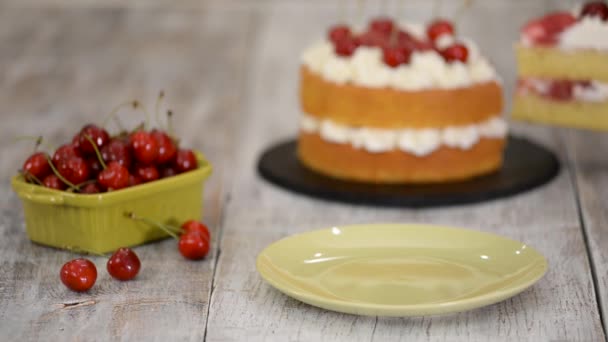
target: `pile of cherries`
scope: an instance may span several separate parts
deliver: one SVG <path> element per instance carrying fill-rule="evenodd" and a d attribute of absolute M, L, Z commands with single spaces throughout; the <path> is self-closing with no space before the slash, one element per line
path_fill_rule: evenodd
<path fill-rule="evenodd" d="M 178 249 L 184 258 L 192 260 L 199 260 L 204 258 L 208 254 L 210 247 L 210 235 L 209 230 L 206 225 L 198 221 L 192 220 L 187 220 L 180 228 L 154 223 L 160 228 L 173 230 L 172 235 L 178 239 Z M 60 279 L 65 286 L 74 291 L 81 292 L 86 291 L 93 287 L 97 279 L 97 269 L 94 263 L 88 259 L 84 258 L 79 258 L 66 262 L 60 270 Z M 112 278 L 122 281 L 127 281 L 136 277 L 139 272 L 141 267 L 141 263 L 139 258 L 135 252 L 129 248 L 120 248 L 107 260 L 106 269 Z M 139 220 L 149 220 L 129 214 L 129 217 Z"/>
<path fill-rule="evenodd" d="M 28 182 L 59 190 L 68 190 L 85 194 L 90 194 L 116 190 L 180 174 L 197 168 L 197 160 L 192 150 L 179 148 L 177 141 L 166 132 L 158 129 L 146 130 L 141 127 L 131 132 L 125 132 L 112 136 L 103 128 L 93 124 L 87 124 L 73 137 L 72 141 L 57 148 L 52 155 L 42 152 L 36 152 L 28 157 L 24 163 L 21 171 Z"/>
<path fill-rule="evenodd" d="M 343 56 L 351 56 L 359 46 L 380 47 L 383 52 L 383 60 L 388 66 L 393 67 L 409 63 L 412 52 L 421 51 L 436 50 L 447 62 L 459 61 L 465 63 L 468 58 L 468 49 L 463 43 L 454 43 L 446 48 L 440 50 L 436 45 L 437 40 L 443 35 L 455 35 L 454 25 L 449 20 L 437 19 L 426 27 L 426 39 L 420 39 L 399 28 L 395 22 L 388 18 L 378 18 L 371 21 L 366 31 L 360 34 L 353 33 L 347 25 L 338 25 L 331 28 L 328 34 L 328 39 L 333 43 L 336 54 Z"/>
<path fill-rule="evenodd" d="M 574 16 L 571 12 L 564 11 L 551 13 L 538 19 L 533 20 L 526 24 L 522 30 L 522 34 L 532 43 L 536 45 L 541 45 L 550 46 L 556 44 L 558 40 L 559 34 L 582 18 L 587 17 L 596 17 L 604 21 L 608 21 L 608 5 L 602 1 L 587 2 L 582 8 L 578 18 Z"/>

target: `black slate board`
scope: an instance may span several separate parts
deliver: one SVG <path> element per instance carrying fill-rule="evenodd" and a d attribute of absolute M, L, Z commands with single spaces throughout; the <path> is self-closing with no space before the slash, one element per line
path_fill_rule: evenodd
<path fill-rule="evenodd" d="M 274 184 L 295 192 L 324 199 L 357 204 L 400 207 L 427 207 L 451 205 L 479 202 L 517 194 L 545 184 L 558 174 L 560 165 L 555 155 L 546 149 L 525 139 L 511 136 L 506 148 L 503 168 L 496 173 L 457 183 L 417 185 L 388 185 L 370 184 L 336 180 L 310 170 L 300 163 L 296 155 L 296 142 L 292 140 L 277 144 L 267 149 L 258 160 L 258 171 L 262 177 Z"/>

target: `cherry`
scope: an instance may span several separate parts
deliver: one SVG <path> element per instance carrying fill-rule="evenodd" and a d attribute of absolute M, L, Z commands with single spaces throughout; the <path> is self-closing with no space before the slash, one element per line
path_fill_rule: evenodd
<path fill-rule="evenodd" d="M 188 232 L 190 233 L 185 233 L 180 236 L 178 246 L 180 253 L 186 258 L 192 260 L 197 260 L 201 259 L 205 257 L 209 251 L 210 246 L 208 239 L 201 234 L 197 232 Z"/>
<path fill-rule="evenodd" d="M 101 191 L 101 189 L 97 183 L 91 183 L 87 184 L 80 189 L 80 193 L 87 194 L 93 194 L 100 193 Z"/>
<path fill-rule="evenodd" d="M 331 42 L 335 43 L 338 41 L 348 38 L 350 38 L 352 35 L 351 31 L 349 27 L 345 25 L 336 25 L 330 29 L 328 33 L 328 37 Z"/>
<path fill-rule="evenodd" d="M 91 157 L 86 159 L 91 175 L 92 178 L 96 178 L 96 177 L 103 168 L 101 164 L 97 158 L 95 157 Z"/>
<path fill-rule="evenodd" d="M 53 153 L 52 161 L 56 166 L 63 161 L 69 159 L 73 157 L 81 157 L 81 154 L 76 145 L 72 143 L 68 143 L 61 146 Z"/>
<path fill-rule="evenodd" d="M 197 168 L 197 162 L 196 157 L 192 150 L 185 149 L 178 150 L 175 162 L 175 166 L 180 173 L 189 171 Z"/>
<path fill-rule="evenodd" d="M 443 19 L 437 19 L 430 24 L 427 28 L 426 34 L 429 39 L 434 42 L 439 36 L 446 34 L 453 35 L 455 31 L 453 25 L 450 21 Z"/>
<path fill-rule="evenodd" d="M 590 16 L 590 17 L 595 16 L 599 17 L 604 21 L 608 20 L 608 5 L 602 1 L 595 1 L 593 2 L 589 2 L 584 5 L 581 11 L 581 17 Z"/>
<path fill-rule="evenodd" d="M 573 82 L 566 80 L 561 81 L 552 81 L 548 91 L 548 95 L 552 98 L 556 100 L 566 101 L 572 99 L 573 87 Z"/>
<path fill-rule="evenodd" d="M 132 161 L 129 144 L 125 140 L 116 138 L 113 139 L 106 145 L 101 148 L 100 152 L 104 161 L 108 163 L 115 161 L 123 166 L 128 169 L 131 167 Z"/>
<path fill-rule="evenodd" d="M 465 63 L 468 58 L 468 50 L 466 46 L 462 44 L 457 43 L 448 47 L 441 52 L 441 54 L 447 62 L 459 61 Z"/>
<path fill-rule="evenodd" d="M 23 172 L 26 176 L 30 175 L 34 177 L 39 180 L 42 180 L 52 172 L 51 168 L 48 162 L 48 154 L 41 152 L 36 152 L 27 158 L 22 168 Z"/>
<path fill-rule="evenodd" d="M 51 174 L 47 176 L 42 180 L 43 185 L 46 187 L 57 190 L 64 190 L 68 187 L 56 176 L 57 175 Z"/>
<path fill-rule="evenodd" d="M 355 38 L 355 44 L 358 46 L 382 47 L 387 45 L 389 41 L 389 37 L 384 35 L 381 33 L 375 31 L 371 31 L 362 34 Z"/>
<path fill-rule="evenodd" d="M 66 160 L 62 160 L 56 167 L 59 173 L 69 182 L 75 185 L 82 183 L 89 179 L 90 171 L 89 166 L 84 158 L 78 157 L 71 157 Z"/>
<path fill-rule="evenodd" d="M 97 271 L 95 265 L 90 260 L 83 258 L 78 258 L 65 263 L 62 267 L 60 273 L 60 279 L 65 286 L 74 291 L 81 292 L 89 290 L 95 283 L 97 276 Z"/>
<path fill-rule="evenodd" d="M 129 187 L 141 184 L 142 182 L 142 181 L 138 176 L 131 174 L 129 174 L 128 181 L 128 185 Z"/>
<path fill-rule="evenodd" d="M 130 280 L 134 278 L 138 273 L 141 267 L 141 263 L 136 253 L 129 248 L 120 248 L 112 254 L 107 263 L 107 270 L 110 275 L 114 278 L 123 281 Z"/>
<path fill-rule="evenodd" d="M 409 63 L 410 57 L 412 52 L 409 49 L 401 47 L 387 47 L 383 49 L 383 59 L 386 64 L 393 68 L 399 66 L 400 64 L 404 64 Z"/>
<path fill-rule="evenodd" d="M 351 38 L 347 38 L 341 40 L 334 43 L 335 53 L 341 56 L 351 56 L 359 45 L 357 41 L 355 39 Z"/>
<path fill-rule="evenodd" d="M 157 169 L 154 165 L 147 165 L 139 164 L 135 166 L 134 171 L 135 174 L 143 183 L 153 181 L 159 179 L 160 175 Z"/>
<path fill-rule="evenodd" d="M 156 141 L 151 134 L 142 130 L 138 130 L 140 131 L 135 132 L 130 135 L 130 144 L 132 148 L 135 159 L 145 164 L 150 164 L 156 160 L 158 153 L 158 146 Z"/>
<path fill-rule="evenodd" d="M 109 190 L 116 190 L 124 188 L 129 185 L 129 174 L 128 170 L 123 166 L 117 162 L 113 161 L 108 164 L 107 168 L 100 172 L 97 178 L 98 183 L 105 188 Z"/>
<path fill-rule="evenodd" d="M 171 161 L 175 158 L 177 152 L 177 148 L 175 144 L 171 138 L 165 133 L 156 129 L 151 132 L 152 137 L 155 139 L 158 146 L 158 154 L 156 159 L 156 163 L 161 164 L 167 163 Z"/>
<path fill-rule="evenodd" d="M 178 174 L 179 173 L 176 167 L 172 165 L 168 165 L 170 166 L 166 166 L 160 169 L 160 174 L 161 178 L 166 178 L 171 177 Z"/>
<path fill-rule="evenodd" d="M 395 26 L 393 21 L 389 18 L 378 18 L 376 19 L 375 19 L 370 22 L 369 31 L 373 32 L 377 32 L 387 36 L 391 34 Z"/>
<path fill-rule="evenodd" d="M 94 141 L 97 148 L 100 148 L 106 144 L 110 141 L 110 137 L 108 133 L 105 129 L 99 127 L 93 124 L 86 124 L 81 130 L 74 139 L 76 143 L 79 150 L 85 155 L 95 155 L 95 150 L 92 144 L 87 138 L 87 136 L 91 138 Z"/>
<path fill-rule="evenodd" d="M 198 221 L 194 220 L 189 220 L 185 222 L 181 225 L 181 227 L 186 235 L 188 233 L 196 232 L 200 234 L 208 240 L 206 241 L 210 241 L 210 233 L 208 227 L 204 224 Z"/>
<path fill-rule="evenodd" d="M 544 45 L 550 45 L 557 42 L 557 35 L 577 21 L 575 17 L 569 12 L 554 12 L 536 20 L 531 21 L 527 24 L 526 24 L 522 30 L 522 34 L 533 43 Z"/>

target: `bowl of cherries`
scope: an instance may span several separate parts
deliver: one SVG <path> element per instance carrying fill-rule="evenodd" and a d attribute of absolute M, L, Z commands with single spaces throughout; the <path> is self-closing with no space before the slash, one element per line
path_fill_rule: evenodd
<path fill-rule="evenodd" d="M 100 125 L 86 124 L 78 130 L 71 141 L 49 151 L 39 151 L 40 141 L 36 144 L 37 148 L 24 162 L 18 174 L 12 178 L 12 187 L 22 201 L 27 233 L 31 241 L 59 248 L 74 248 L 99 253 L 106 253 L 125 246 L 133 246 L 168 237 L 167 232 L 140 221 L 129 218 L 124 214 L 134 212 L 153 220 L 169 225 L 190 219 L 201 220 L 202 196 L 205 181 L 211 173 L 211 166 L 201 152 L 179 146 L 179 141 L 164 129 L 150 129 L 143 124 L 130 131 L 123 130 L 113 135 Z"/>

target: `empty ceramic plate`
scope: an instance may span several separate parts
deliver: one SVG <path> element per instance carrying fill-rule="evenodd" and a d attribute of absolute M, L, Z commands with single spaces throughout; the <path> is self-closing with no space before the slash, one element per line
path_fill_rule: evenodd
<path fill-rule="evenodd" d="M 338 227 L 298 234 L 274 243 L 261 252 L 257 259 L 257 268 L 262 277 L 280 291 L 306 303 L 329 310 L 364 315 L 405 316 L 437 314 L 469 310 L 498 302 L 515 295 L 529 287 L 541 278 L 548 269 L 546 259 L 534 249 L 520 242 L 487 233 L 464 229 L 415 224 L 371 224 Z"/>

